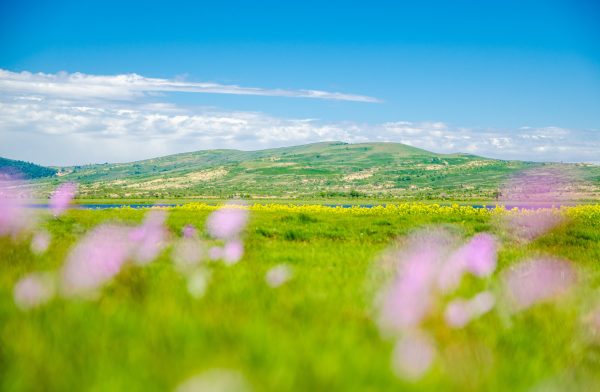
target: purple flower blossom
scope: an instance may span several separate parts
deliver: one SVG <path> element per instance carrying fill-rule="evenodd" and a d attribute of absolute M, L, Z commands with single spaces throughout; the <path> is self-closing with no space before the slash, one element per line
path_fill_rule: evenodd
<path fill-rule="evenodd" d="M 436 356 L 436 350 L 431 338 L 423 332 L 411 332 L 398 340 L 394 348 L 392 356 L 392 366 L 394 371 L 399 377 L 411 381 L 415 381 L 423 377 L 430 368 Z"/>
<path fill-rule="evenodd" d="M 47 231 L 43 230 L 38 230 L 33 236 L 31 242 L 31 248 L 32 252 L 37 254 L 41 254 L 46 252 L 50 244 L 51 240 L 51 236 Z"/>
<path fill-rule="evenodd" d="M 485 291 L 478 294 L 470 300 L 458 299 L 451 301 L 446 307 L 445 313 L 444 315 L 447 325 L 453 328 L 462 328 L 474 319 L 490 311 L 495 306 L 495 298 L 492 293 Z"/>
<path fill-rule="evenodd" d="M 64 295 L 81 295 L 85 296 L 92 294 L 104 284 L 118 274 L 122 266 L 131 256 L 133 244 L 129 238 L 130 228 L 123 226 L 106 224 L 98 226 L 82 238 L 69 253 L 62 274 L 62 280 Z"/>
<path fill-rule="evenodd" d="M 468 305 L 468 301 L 462 299 L 458 299 L 450 302 L 447 306 L 444 314 L 445 320 L 447 325 L 453 328 L 461 328 L 468 324 L 471 318 L 471 313 Z"/>
<path fill-rule="evenodd" d="M 11 236 L 15 238 L 33 227 L 34 221 L 32 211 L 26 206 L 32 201 L 32 196 L 28 188 L 26 183 L 6 174 L 0 173 L 0 237 L 5 236 Z"/>
<path fill-rule="evenodd" d="M 463 275 L 467 272 L 469 272 L 478 277 L 486 277 L 492 274 L 496 267 L 497 259 L 497 244 L 494 238 L 490 235 L 485 233 L 474 235 L 469 242 L 462 246 L 451 255 L 443 264 L 440 269 L 438 280 L 438 285 L 441 291 L 446 293 L 455 290 L 459 285 Z"/>
<path fill-rule="evenodd" d="M 204 248 L 198 239 L 190 237 L 184 237 L 176 242 L 172 251 L 172 257 L 177 267 L 180 272 L 186 273 L 194 269 L 202 260 L 204 256 Z"/>
<path fill-rule="evenodd" d="M 194 225 L 188 224 L 184 226 L 182 230 L 182 234 L 184 238 L 193 238 L 197 237 L 197 230 Z"/>
<path fill-rule="evenodd" d="M 503 216 L 503 222 L 506 229 L 515 237 L 526 241 L 530 241 L 548 232 L 558 225 L 563 222 L 564 218 L 558 211 L 549 209 L 540 209 L 536 210 L 512 210 Z"/>
<path fill-rule="evenodd" d="M 164 225 L 166 220 L 166 212 L 162 210 L 150 211 L 146 216 L 142 224 L 129 233 L 130 240 L 134 242 L 136 246 L 134 250 L 133 257 L 139 264 L 147 264 L 155 259 L 166 245 L 168 241 L 168 231 Z"/>
<path fill-rule="evenodd" d="M 477 277 L 488 277 L 494 272 L 497 262 L 497 244 L 494 238 L 490 234 L 482 233 L 474 236 L 462 249 L 462 254 L 465 259 L 465 262 L 467 270 Z"/>
<path fill-rule="evenodd" d="M 500 201 L 504 204 L 517 205 L 523 207 L 530 208 L 549 207 L 556 206 L 569 198 L 568 190 L 572 188 L 573 182 L 572 174 L 559 167 L 542 167 L 529 170 L 523 171 L 511 178 L 502 185 Z"/>
<path fill-rule="evenodd" d="M 573 186 L 573 179 L 571 175 L 563 170 L 555 167 L 545 168 L 546 167 L 525 171 L 507 181 L 503 186 L 501 192 L 502 196 L 500 201 L 504 204 L 524 208 L 520 210 L 510 211 L 503 216 L 503 224 L 506 230 L 515 237 L 528 241 L 546 233 L 563 221 L 562 216 L 549 208 L 560 206 L 562 202 L 569 200 L 569 193 Z"/>
<path fill-rule="evenodd" d="M 222 258 L 223 256 L 223 248 L 218 246 L 214 246 L 209 249 L 209 256 L 210 260 L 218 260 Z"/>
<path fill-rule="evenodd" d="M 267 283 L 270 287 L 275 288 L 280 286 L 284 284 L 291 278 L 292 274 L 292 269 L 288 266 L 284 264 L 280 264 L 268 270 L 266 274 L 265 279 Z"/>
<path fill-rule="evenodd" d="M 459 240 L 457 236 L 444 229 L 429 229 L 416 232 L 408 236 L 400 250 L 388 253 L 379 265 L 384 275 L 392 275 L 387 285 L 378 294 L 375 301 L 377 321 L 383 334 L 389 336 L 402 336 L 422 327 L 425 320 L 433 315 L 444 296 L 457 289 L 464 273 L 470 272 L 477 277 L 489 276 L 496 268 L 497 245 L 495 239 L 487 234 L 478 234 L 461 246 L 457 247 Z M 481 292 L 470 300 L 460 299 L 452 301 L 446 306 L 445 313 L 446 322 L 450 327 L 459 328 L 492 309 L 495 303 L 495 297 L 489 292 Z"/>
<path fill-rule="evenodd" d="M 74 183 L 68 182 L 60 185 L 51 196 L 49 205 L 52 212 L 55 216 L 61 215 L 69 206 L 76 194 L 77 193 L 78 185 Z"/>
<path fill-rule="evenodd" d="M 31 273 L 18 281 L 14 288 L 14 292 L 13 292 L 15 304 L 22 310 L 28 310 L 41 305 L 49 301 L 54 296 L 55 290 L 54 278 L 48 273 Z"/>
<path fill-rule="evenodd" d="M 228 265 L 232 265 L 240 261 L 243 255 L 244 251 L 244 247 L 242 242 L 238 240 L 231 240 L 226 243 L 223 247 L 222 254 L 223 261 Z"/>
<path fill-rule="evenodd" d="M 188 291 L 192 297 L 198 299 L 204 296 L 211 276 L 210 271 L 203 269 L 196 269 L 189 275 L 187 283 L 187 287 Z"/>
<path fill-rule="evenodd" d="M 210 235 L 217 239 L 225 241 L 235 239 L 239 236 L 246 225 L 248 220 L 248 210 L 241 206 L 227 205 L 212 213 L 208 218 L 206 225 Z"/>
<path fill-rule="evenodd" d="M 413 328 L 419 325 L 429 312 L 434 300 L 434 291 L 439 269 L 448 251 L 448 246 L 452 240 L 446 232 L 439 231 L 435 232 L 422 232 L 414 234 L 409 238 L 407 248 L 403 253 L 396 255 L 397 261 L 397 270 L 391 283 L 378 297 L 376 303 L 379 315 L 379 323 L 382 330 L 387 331 L 399 331 L 409 328 Z"/>
<path fill-rule="evenodd" d="M 541 302 L 546 302 L 557 298 L 565 294 L 573 287 L 576 282 L 577 278 L 576 272 L 570 262 L 563 260 L 542 258 L 525 261 L 517 264 L 504 273 L 503 282 L 505 292 L 515 311 L 523 310 Z"/>

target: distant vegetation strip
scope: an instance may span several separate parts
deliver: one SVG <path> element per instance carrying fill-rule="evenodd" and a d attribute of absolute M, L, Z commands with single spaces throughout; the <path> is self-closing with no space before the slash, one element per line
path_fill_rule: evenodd
<path fill-rule="evenodd" d="M 457 215 L 470 216 L 484 216 L 510 214 L 534 215 L 542 211 L 549 211 L 554 214 L 561 214 L 569 217 L 581 219 L 600 220 L 600 204 L 594 204 L 530 210 L 520 210 L 516 208 L 508 209 L 500 205 L 493 209 L 479 208 L 471 206 L 454 204 L 449 206 L 437 204 L 415 203 L 403 203 L 391 205 L 367 207 L 355 206 L 350 207 L 317 205 L 271 204 L 254 204 L 250 205 L 236 204 L 230 205 L 239 208 L 244 208 L 253 211 L 287 212 L 306 213 L 319 213 L 359 215 L 420 215 L 453 216 Z M 178 210 L 213 211 L 223 206 L 203 203 L 190 203 L 171 208 Z"/>
<path fill-rule="evenodd" d="M 3 158 L 0 157 L 0 173 L 3 173 L 13 175 L 17 175 L 25 179 L 31 179 L 48 177 L 53 176 L 57 173 L 57 170 L 28 162 Z"/>

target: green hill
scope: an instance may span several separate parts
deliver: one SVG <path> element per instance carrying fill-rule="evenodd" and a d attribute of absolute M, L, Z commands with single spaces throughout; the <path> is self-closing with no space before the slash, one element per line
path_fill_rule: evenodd
<path fill-rule="evenodd" d="M 0 157 L 0 173 L 5 173 L 18 176 L 22 178 L 29 179 L 48 177 L 54 176 L 58 170 L 18 160 L 13 160 Z"/>
<path fill-rule="evenodd" d="M 494 197 L 500 183 L 517 171 L 551 164 L 490 159 L 467 154 L 437 154 L 398 143 L 374 143 L 350 144 L 339 142 L 325 142 L 298 146 L 254 151 L 224 150 L 210 150 L 179 154 L 129 163 L 89 165 L 59 168 L 58 176 L 63 180 L 75 181 L 81 184 L 81 196 L 97 198 L 110 197 L 133 198 L 214 197 L 226 198 L 237 195 L 248 198 L 271 197 L 292 198 L 361 196 L 412 199 L 417 198 L 490 199 Z M 561 165 L 567 169 L 583 173 L 577 177 L 592 181 L 593 188 L 585 188 L 584 198 L 599 197 L 600 168 L 596 166 Z"/>

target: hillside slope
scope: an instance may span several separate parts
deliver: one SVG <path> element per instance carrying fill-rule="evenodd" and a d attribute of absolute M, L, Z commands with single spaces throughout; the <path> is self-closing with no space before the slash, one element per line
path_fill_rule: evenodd
<path fill-rule="evenodd" d="M 81 184 L 81 197 L 107 197 L 143 198 L 152 197 L 230 197 L 236 195 L 247 197 L 320 197 L 353 196 L 417 198 L 430 198 L 449 197 L 458 199 L 493 198 L 496 194 L 499 184 L 515 172 L 545 165 L 541 163 L 496 160 L 465 154 L 437 154 L 398 143 L 374 143 L 350 144 L 339 142 L 326 142 L 299 146 L 253 151 L 225 150 L 209 150 L 174 155 L 130 163 L 90 165 L 60 168 L 58 176 L 62 180 L 76 181 Z M 571 170 L 578 169 L 597 184 L 600 182 L 600 168 L 563 165 Z M 597 194 L 585 197 L 596 198 Z"/>
<path fill-rule="evenodd" d="M 0 157 L 0 173 L 15 175 L 25 179 L 31 179 L 54 176 L 58 170 L 50 168 L 23 161 L 7 159 Z"/>

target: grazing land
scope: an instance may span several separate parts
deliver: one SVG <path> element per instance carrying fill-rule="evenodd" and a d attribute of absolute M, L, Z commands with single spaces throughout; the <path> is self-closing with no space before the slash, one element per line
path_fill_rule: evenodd
<path fill-rule="evenodd" d="M 339 142 L 326 142 L 299 146 L 253 151 L 225 150 L 210 150 L 179 154 L 130 163 L 102 164 L 50 168 L 56 175 L 35 181 L 47 195 L 59 182 L 70 181 L 80 184 L 79 197 L 86 199 L 147 199 L 200 198 L 225 199 L 233 197 L 263 200 L 281 199 L 308 200 L 352 199 L 421 201 L 425 200 L 492 201 L 497 200 L 503 183 L 519 171 L 531 169 L 540 170 L 559 169 L 569 181 L 568 189 L 562 190 L 569 199 L 584 201 L 600 199 L 600 166 L 581 164 L 557 164 L 490 159 L 469 154 L 439 154 L 398 143 L 373 143 L 351 144 Z"/>
<path fill-rule="evenodd" d="M 319 207 L 253 206 L 245 235 L 246 253 L 239 263 L 229 266 L 214 261 L 207 265 L 212 274 L 205 295 L 197 300 L 188 293 L 185 280 L 173 266 L 169 247 L 151 264 L 144 266 L 128 265 L 101 292 L 97 298 L 90 300 L 58 297 L 35 309 L 20 311 L 13 301 L 13 286 L 27 272 L 59 270 L 76 240 L 101 222 L 141 222 L 146 211 L 126 208 L 98 211 L 72 210 L 57 219 L 42 211 L 43 224 L 53 239 L 45 254 L 32 254 L 28 238 L 0 238 L 0 390 L 171 390 L 187 378 L 210 368 L 238 369 L 256 390 L 282 391 L 338 390 L 342 391 L 413 390 L 530 390 L 551 385 L 563 390 L 600 387 L 599 336 L 585 334 L 585 318 L 600 287 L 600 207 L 584 206 L 561 210 L 566 219 L 554 229 L 530 242 L 513 237 L 496 223 L 503 211 L 417 204 L 389 208 L 349 209 Z M 396 376 L 389 365 L 394 343 L 380 334 L 373 318 L 373 292 L 370 278 L 374 263 L 396 238 L 429 225 L 443 225 L 466 239 L 478 232 L 488 232 L 500 239 L 498 268 L 491 277 L 480 280 L 466 278 L 457 292 L 464 297 L 485 289 L 498 293 L 501 273 L 521 259 L 547 254 L 570 260 L 581 277 L 576 296 L 537 305 L 517 314 L 506 314 L 499 307 L 461 329 L 448 329 L 441 320 L 431 319 L 428 327 L 437 342 L 439 353 L 432 369 L 419 381 L 406 381 Z M 192 224 L 201 229 L 214 207 L 198 204 L 169 209 L 167 224 L 174 238 L 178 238 L 184 225 Z M 266 284 L 264 275 L 272 266 L 287 264 L 293 272 L 290 281 L 274 289 Z M 201 240 L 211 241 L 201 230 Z"/>

